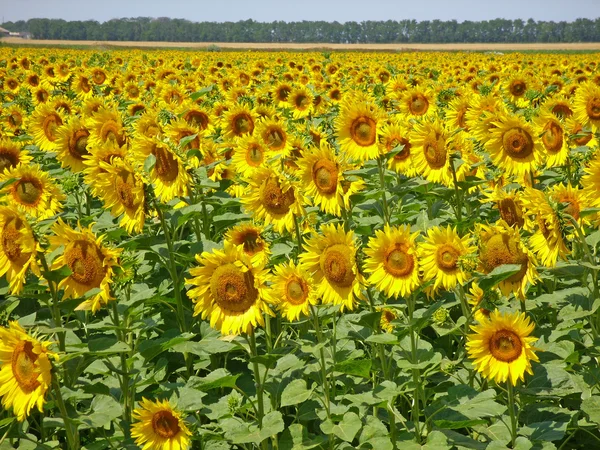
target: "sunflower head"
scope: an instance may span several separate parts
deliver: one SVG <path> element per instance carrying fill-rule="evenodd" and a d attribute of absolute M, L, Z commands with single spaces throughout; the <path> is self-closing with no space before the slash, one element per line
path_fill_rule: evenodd
<path fill-rule="evenodd" d="M 172 408 L 168 400 L 160 401 L 153 401 L 143 398 L 139 408 L 134 409 L 133 416 L 136 422 L 131 425 L 131 435 L 135 440 L 137 445 L 142 446 L 146 449 L 157 449 L 161 448 L 180 449 L 185 449 L 189 448 L 191 434 L 180 413 Z"/>
<path fill-rule="evenodd" d="M 512 313 L 501 313 L 497 310 L 490 314 L 489 319 L 483 320 L 480 324 L 471 327 L 474 333 L 467 336 L 467 351 L 477 370 L 485 377 L 490 380 L 494 380 L 498 383 L 510 381 L 515 387 L 519 380 L 524 381 L 524 373 L 533 374 L 531 361 L 540 361 L 535 353 L 536 348 L 530 345 L 538 339 L 530 336 L 535 327 L 528 317 L 523 313 L 518 312 Z"/>

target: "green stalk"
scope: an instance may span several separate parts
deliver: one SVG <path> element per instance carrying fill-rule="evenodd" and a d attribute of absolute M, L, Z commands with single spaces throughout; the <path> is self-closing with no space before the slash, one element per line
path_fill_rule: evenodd
<path fill-rule="evenodd" d="M 517 420 L 515 408 L 515 402 L 513 385 L 509 379 L 507 382 L 508 406 L 511 422 L 511 426 L 510 430 L 511 434 L 511 448 L 514 448 L 517 436 Z"/>
<path fill-rule="evenodd" d="M 123 417 L 126 423 L 131 423 L 130 397 L 129 380 L 129 368 L 127 362 L 127 356 L 123 351 L 120 354 L 122 377 L 119 377 L 122 396 L 124 406 Z M 113 323 L 116 329 L 117 336 L 120 341 L 127 344 L 126 334 L 124 329 L 121 328 L 117 304 L 117 301 L 112 301 Z M 126 428 L 126 434 L 129 434 L 129 428 Z"/>
<path fill-rule="evenodd" d="M 256 359 L 258 355 L 256 343 L 256 339 L 253 326 L 251 327 L 248 340 L 252 360 L 257 398 L 258 417 L 257 418 L 259 426 L 262 430 L 264 414 L 264 387 L 262 382 L 261 382 L 259 366 L 257 359 Z M 267 440 L 266 439 L 261 442 L 261 449 L 267 450 L 268 446 Z"/>
<path fill-rule="evenodd" d="M 59 328 L 62 327 L 62 319 L 60 314 L 58 292 L 57 287 L 48 277 L 50 270 L 45 257 L 45 254 L 39 253 L 39 258 L 42 264 L 44 270 L 42 274 L 48 283 L 49 289 L 51 293 L 52 301 L 52 306 L 51 310 L 55 327 Z M 66 332 L 57 332 L 59 343 L 59 350 L 63 353 L 65 350 Z"/>
<path fill-rule="evenodd" d="M 420 413 L 420 392 L 419 387 L 421 382 L 420 375 L 420 371 L 417 367 L 412 369 L 413 382 L 415 385 L 413 397 L 412 418 L 415 429 L 415 438 L 417 443 L 421 444 Z M 408 298 L 407 302 L 409 317 L 408 316 L 410 330 L 411 350 L 411 361 L 414 365 L 418 364 L 418 358 L 417 349 L 418 351 L 417 336 L 412 323 L 413 321 L 413 314 L 416 307 L 416 299 L 414 295 L 412 295 Z"/>
<path fill-rule="evenodd" d="M 293 216 L 294 218 L 294 222 L 297 241 L 298 249 L 298 253 L 299 255 L 303 248 L 303 240 L 299 224 L 298 218 L 295 213 Z"/>
<path fill-rule="evenodd" d="M 62 417 L 64 422 L 65 428 L 66 433 L 67 443 L 69 450 L 79 450 L 79 438 L 78 434 L 77 427 L 73 425 L 67 413 L 66 406 L 62 397 L 60 390 L 60 386 L 58 380 L 56 376 L 52 376 L 52 385 L 53 385 L 56 403 L 59 408 Z"/>
<path fill-rule="evenodd" d="M 462 222 L 462 197 L 460 194 L 460 190 L 458 184 L 456 173 L 456 170 L 454 166 L 454 159 L 451 158 L 450 162 L 450 166 L 452 174 L 455 191 L 456 201 L 456 210 L 457 220 L 459 224 Z"/>
<path fill-rule="evenodd" d="M 385 180 L 385 175 L 384 158 L 385 157 L 381 156 L 377 158 L 381 190 L 382 200 L 383 204 L 384 220 L 385 224 L 389 224 L 390 220 L 389 208 L 387 202 Z"/>
<path fill-rule="evenodd" d="M 330 393 L 329 380 L 327 374 L 326 362 L 325 357 L 323 346 L 320 346 L 319 353 L 320 351 L 320 361 L 321 369 L 322 385 L 324 390 L 325 400 L 325 407 L 328 419 L 330 416 Z M 322 343 L 323 339 L 319 321 L 316 307 L 314 305 L 310 305 L 311 311 L 314 320 L 314 324 L 317 338 L 318 345 Z"/>

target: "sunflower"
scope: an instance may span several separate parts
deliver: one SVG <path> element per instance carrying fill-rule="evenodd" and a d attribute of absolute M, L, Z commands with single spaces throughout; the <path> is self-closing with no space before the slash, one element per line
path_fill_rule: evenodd
<path fill-rule="evenodd" d="M 531 188 L 526 188 L 522 197 L 527 215 L 535 219 L 528 222 L 534 225 L 529 227 L 526 221 L 526 229 L 535 233 L 529 239 L 529 243 L 533 251 L 540 259 L 543 265 L 547 267 L 554 267 L 559 256 L 564 260 L 569 252 L 566 246 L 562 235 L 564 224 L 559 218 L 555 210 L 549 203 L 544 192 Z"/>
<path fill-rule="evenodd" d="M 178 109 L 182 111 L 179 115 L 189 126 L 197 128 L 203 132 L 212 132 L 214 128 L 214 124 L 215 120 L 211 111 L 194 103 L 186 102 Z"/>
<path fill-rule="evenodd" d="M 93 224 L 88 227 L 77 231 L 69 227 L 59 218 L 52 229 L 55 235 L 50 237 L 50 252 L 54 251 L 64 245 L 64 251 L 54 261 L 52 267 L 53 271 L 67 265 L 72 274 L 61 281 L 57 287 L 64 290 L 64 298 L 79 298 L 92 289 L 100 288 L 100 292 L 85 300 L 78 308 L 80 310 L 91 309 L 94 314 L 111 300 L 115 300 L 110 294 L 110 285 L 113 281 L 114 269 L 119 264 L 118 259 L 122 250 L 106 248 L 102 243 L 105 236 L 96 237 L 92 230 Z"/>
<path fill-rule="evenodd" d="M 254 136 L 249 135 L 240 138 L 235 146 L 235 150 L 231 161 L 233 170 L 243 178 L 248 179 L 252 178 L 256 171 L 261 167 L 265 167 L 267 161 L 274 155 L 265 144 Z"/>
<path fill-rule="evenodd" d="M 440 120 L 417 122 L 411 136 L 411 154 L 416 171 L 420 175 L 432 182 L 441 183 L 448 186 L 453 182 L 451 175 L 449 151 L 447 143 L 448 138 L 448 134 Z"/>
<path fill-rule="evenodd" d="M 301 119 L 310 116 L 313 111 L 313 105 L 314 97 L 311 91 L 306 87 L 301 85 L 294 88 L 289 95 L 289 103 L 292 108 L 293 117 L 296 119 Z"/>
<path fill-rule="evenodd" d="M 285 82 L 281 82 L 274 87 L 272 91 L 272 96 L 277 106 L 281 108 L 289 106 L 289 96 L 293 89 L 291 85 Z"/>
<path fill-rule="evenodd" d="M 302 202 L 303 196 L 295 185 L 272 169 L 268 168 L 259 168 L 249 183 L 249 192 L 242 199 L 243 207 L 251 212 L 256 220 L 264 222 L 265 226 L 272 224 L 274 229 L 279 233 L 286 231 L 291 232 L 294 228 L 294 215 L 303 216 Z"/>
<path fill-rule="evenodd" d="M 290 134 L 284 122 L 278 119 L 269 119 L 265 118 L 260 120 L 257 125 L 256 135 L 262 142 L 274 155 L 287 156 L 291 148 L 291 141 Z"/>
<path fill-rule="evenodd" d="M 494 123 L 496 127 L 491 132 L 491 137 L 489 141 L 485 143 L 485 147 L 488 151 L 493 162 L 496 166 L 502 169 L 509 175 L 523 176 L 540 166 L 543 157 L 543 153 L 541 141 L 537 139 L 537 135 L 530 124 L 526 122 L 523 118 L 515 116 L 507 116 Z"/>
<path fill-rule="evenodd" d="M 321 235 L 314 232 L 312 237 L 305 242 L 305 252 L 301 253 L 299 257 L 301 267 L 312 274 L 314 282 L 317 287 L 317 296 L 322 299 L 323 303 L 332 303 L 336 305 L 340 305 L 342 310 L 346 309 L 353 310 L 356 304 L 356 299 L 364 299 L 361 289 L 365 282 L 363 277 L 360 273 L 356 261 L 356 248 L 353 231 L 345 232 L 341 225 L 321 225 Z"/>
<path fill-rule="evenodd" d="M 394 122 L 383 126 L 379 138 L 380 153 L 384 155 L 388 155 L 393 152 L 395 152 L 393 156 L 388 159 L 387 167 L 395 172 L 403 174 L 408 177 L 412 177 L 416 175 L 416 171 L 413 164 L 413 159 L 411 155 L 412 144 L 409 140 L 409 129 L 407 124 Z"/>
<path fill-rule="evenodd" d="M 62 167 L 68 167 L 77 173 L 82 171 L 87 167 L 84 163 L 84 157 L 89 154 L 87 146 L 88 140 L 90 133 L 85 124 L 85 122 L 82 118 L 75 116 L 68 123 L 60 127 L 57 132 L 58 138 L 56 144 L 57 157 L 61 162 Z"/>
<path fill-rule="evenodd" d="M 92 194 L 97 197 L 99 196 L 96 187 L 96 183 L 106 172 L 102 163 L 107 164 L 111 164 L 118 159 L 124 159 L 127 154 L 127 146 L 126 144 L 121 147 L 118 146 L 115 141 L 110 140 L 96 147 L 87 147 L 89 151 L 89 154 L 84 156 L 84 163 L 86 167 L 84 170 L 84 180 L 90 187 Z"/>
<path fill-rule="evenodd" d="M 582 227 L 589 224 L 589 217 L 581 215 L 582 210 L 589 207 L 589 203 L 584 194 L 583 190 L 576 186 L 574 187 L 569 183 L 566 185 L 561 183 L 553 185 L 546 190 L 549 199 L 557 203 L 562 203 L 564 206 L 563 212 L 572 216 Z"/>
<path fill-rule="evenodd" d="M 528 81 L 525 77 L 518 75 L 513 76 L 509 77 L 504 85 L 504 88 L 506 95 L 510 101 L 519 107 L 526 107 L 528 103 L 528 99 L 524 96 L 528 89 Z"/>
<path fill-rule="evenodd" d="M 89 75 L 85 73 L 78 73 L 74 78 L 72 82 L 72 90 L 76 93 L 78 98 L 82 100 L 88 100 L 94 96 L 94 92 Z"/>
<path fill-rule="evenodd" d="M 546 152 L 546 168 L 554 167 L 564 165 L 568 158 L 569 154 L 569 149 L 567 143 L 567 136 L 562 123 L 556 116 L 546 110 L 540 114 L 534 121 L 536 128 L 536 134 L 541 137 L 542 144 Z"/>
<path fill-rule="evenodd" d="M 59 189 L 52 181 L 49 175 L 41 169 L 40 165 L 20 164 L 18 166 L 5 170 L 0 176 L 0 184 L 8 180 L 15 179 L 13 183 L 1 188 L 0 193 L 5 195 L 4 201 L 21 212 L 28 214 L 40 220 L 46 219 L 53 216 L 63 209 L 61 203 L 65 198 Z"/>
<path fill-rule="evenodd" d="M 146 450 L 187 450 L 190 446 L 190 436 L 192 435 L 181 416 L 181 414 L 172 408 L 168 400 L 154 402 L 143 397 L 139 408 L 135 408 L 133 412 L 133 418 L 137 421 L 131 425 L 131 435 L 135 440 L 136 444 Z"/>
<path fill-rule="evenodd" d="M 460 258 L 476 252 L 476 247 L 471 244 L 471 239 L 467 236 L 460 238 L 456 230 L 449 226 L 445 229 L 435 226 L 427 230 L 427 236 L 423 242 L 419 244 L 419 257 L 423 274 L 423 281 L 428 281 L 434 279 L 433 290 L 435 292 L 441 287 L 447 290 L 451 290 L 458 284 L 465 284 L 469 274 L 462 269 L 459 263 Z"/>
<path fill-rule="evenodd" d="M 25 126 L 25 120 L 26 114 L 24 110 L 18 105 L 14 104 L 6 109 L 2 114 L 5 117 L 2 121 L 2 125 L 6 126 L 7 129 L 10 135 L 14 135 L 16 136 L 22 134 L 23 130 Z"/>
<path fill-rule="evenodd" d="M 489 319 L 471 327 L 475 334 L 468 334 L 466 345 L 469 357 L 473 359 L 478 372 L 489 380 L 494 380 L 498 383 L 510 381 L 514 387 L 519 379 L 524 381 L 524 372 L 532 374 L 531 361 L 540 362 L 534 351 L 538 349 L 530 345 L 538 339 L 529 336 L 533 331 L 535 326 L 525 314 L 520 312 L 508 313 L 501 313 L 496 310 L 490 314 Z"/>
<path fill-rule="evenodd" d="M 382 330 L 388 333 L 393 333 L 395 326 L 392 322 L 398 318 L 398 313 L 394 309 L 386 307 L 380 306 L 376 309 L 381 312 L 380 326 Z"/>
<path fill-rule="evenodd" d="M 419 87 L 414 87 L 405 91 L 400 99 L 399 105 L 401 113 L 408 119 L 413 118 L 413 119 L 424 118 L 430 116 L 434 116 L 436 112 L 436 105 L 435 96 L 432 90 Z"/>
<path fill-rule="evenodd" d="M 254 264 L 262 265 L 266 265 L 270 254 L 269 243 L 263 238 L 264 228 L 248 222 L 234 226 L 225 233 L 224 240 L 230 241 L 234 246 L 242 246 L 243 252 L 252 259 Z"/>
<path fill-rule="evenodd" d="M 180 147 L 181 142 L 182 139 L 187 138 L 187 144 L 183 147 L 181 147 L 183 150 L 196 149 L 200 149 L 200 142 L 203 132 L 198 127 L 191 125 L 181 118 L 172 121 L 164 127 L 165 134 L 176 144 Z"/>
<path fill-rule="evenodd" d="M 509 227 L 504 221 L 500 220 L 494 225 L 476 224 L 479 246 L 479 270 L 486 274 L 505 264 L 515 264 L 521 267 L 518 272 L 499 283 L 498 287 L 504 295 L 514 292 L 519 298 L 524 299 L 528 282 L 534 285 L 537 277 L 536 267 L 537 263 L 534 256 L 521 240 L 519 230 Z"/>
<path fill-rule="evenodd" d="M 333 149 L 327 141 L 322 140 L 319 147 L 306 152 L 296 162 L 298 169 L 298 173 L 306 195 L 313 198 L 314 204 L 318 205 L 323 212 L 337 216 L 341 216 L 341 208 L 343 205 L 343 189 L 342 185 L 343 177 L 343 164 L 340 158 L 336 156 Z"/>
<path fill-rule="evenodd" d="M 486 293 L 481 289 L 477 282 L 474 281 L 471 286 L 466 296 L 468 302 L 472 307 L 473 318 L 478 322 L 482 323 L 488 319 L 491 311 L 488 310 L 482 307 L 482 303 L 486 297 Z M 498 295 L 497 290 L 493 289 L 487 293 L 493 292 L 492 296 L 493 295 Z"/>
<path fill-rule="evenodd" d="M 368 282 L 373 285 L 388 297 L 409 296 L 420 284 L 419 274 L 420 266 L 417 247 L 415 242 L 419 232 L 411 233 L 409 224 L 398 227 L 391 227 L 386 224 L 383 230 L 375 230 L 375 237 L 370 237 L 368 245 L 364 251 L 367 258 L 364 265 L 365 272 L 369 274 Z"/>
<path fill-rule="evenodd" d="M 549 98 L 544 104 L 544 109 L 548 110 L 559 119 L 567 119 L 573 115 L 573 107 L 571 97 L 562 94 Z"/>
<path fill-rule="evenodd" d="M 28 152 L 22 146 L 6 137 L 0 139 L 0 173 L 7 169 L 11 169 L 14 168 L 20 164 L 29 165 L 32 159 Z"/>
<path fill-rule="evenodd" d="M 597 132 L 600 127 L 600 87 L 592 82 L 588 82 L 581 85 L 577 90 L 573 103 L 574 118 L 581 123 L 585 125 L 590 124 L 593 132 Z"/>
<path fill-rule="evenodd" d="M 483 203 L 490 202 L 494 202 L 500 214 L 501 219 L 505 221 L 509 227 L 510 226 L 523 227 L 525 221 L 524 206 L 521 197 L 521 192 L 514 190 L 507 190 L 499 186 L 497 186 L 491 191 L 484 193 L 485 197 L 480 201 Z"/>
<path fill-rule="evenodd" d="M 148 138 L 161 137 L 164 131 L 162 124 L 158 117 L 158 111 L 153 108 L 148 110 L 135 122 L 134 129 L 135 129 L 134 136 L 134 141 L 141 136 Z"/>
<path fill-rule="evenodd" d="M 238 104 L 231 107 L 225 112 L 223 114 L 221 121 L 222 130 L 225 139 L 232 140 L 247 135 L 252 135 L 254 131 L 256 119 L 251 109 L 244 104 Z"/>
<path fill-rule="evenodd" d="M 129 233 L 142 231 L 145 221 L 145 198 L 144 183 L 140 175 L 136 172 L 128 161 L 124 159 L 113 159 L 111 163 L 100 162 L 100 167 L 104 172 L 101 177 L 94 180 L 95 186 L 95 191 L 104 202 L 106 208 L 111 208 L 111 214 L 115 217 L 123 215 L 120 224 Z"/>
<path fill-rule="evenodd" d="M 168 202 L 176 197 L 182 197 L 188 194 L 191 181 L 191 177 L 188 172 L 181 157 L 170 147 L 168 143 L 155 138 L 151 139 L 139 138 L 134 141 L 132 154 L 142 166 L 150 154 L 154 156 L 155 162 L 153 166 L 150 170 L 150 179 L 154 186 L 155 192 L 158 198 L 163 202 Z"/>
<path fill-rule="evenodd" d="M 44 104 L 48 102 L 50 98 L 50 92 L 43 85 L 32 90 L 31 92 L 33 104 L 34 104 L 36 108 L 41 104 Z"/>
<path fill-rule="evenodd" d="M 458 97 L 451 100 L 445 112 L 445 117 L 447 124 L 450 129 L 456 129 L 461 128 L 467 132 L 469 131 L 469 126 L 467 122 L 467 113 L 470 109 L 473 103 L 474 95 L 472 94 L 468 94 L 463 96 Z"/>
<path fill-rule="evenodd" d="M 31 117 L 30 125 L 30 130 L 36 144 L 41 149 L 47 151 L 53 151 L 56 149 L 58 136 L 58 129 L 63 123 L 63 118 L 60 113 L 55 110 L 51 105 L 45 103 L 39 105 L 33 113 Z"/>
<path fill-rule="evenodd" d="M 48 350 L 52 343 L 41 341 L 30 335 L 15 321 L 10 321 L 8 328 L 0 327 L 0 397 L 2 397 L 2 405 L 5 409 L 12 408 L 17 420 L 23 422 L 29 415 L 31 410 L 35 405 L 42 413 L 46 393 L 50 386 L 52 379 L 50 357 L 56 358 L 56 354 Z"/>
<path fill-rule="evenodd" d="M 203 319 L 210 317 L 210 323 L 211 327 L 218 329 L 225 335 L 231 334 L 250 333 L 254 327 L 264 326 L 263 314 L 273 315 L 266 298 L 267 287 L 266 283 L 270 277 L 268 271 L 257 261 L 253 261 L 245 254 L 240 246 L 235 246 L 228 241 L 224 241 L 224 250 L 215 249 L 210 253 L 204 252 L 200 255 L 196 255 L 196 260 L 201 266 L 190 269 L 191 279 L 186 279 L 187 283 L 195 286 L 187 292 L 189 298 L 195 303 L 194 316 L 201 315 Z"/>
<path fill-rule="evenodd" d="M 122 121 L 120 112 L 114 107 L 109 107 L 103 106 L 90 118 L 87 125 L 90 131 L 89 143 L 92 147 L 96 147 L 110 140 L 115 141 L 119 146 L 123 146 L 127 141 L 127 136 Z"/>
<path fill-rule="evenodd" d="M 372 100 L 362 95 L 352 94 L 354 95 L 348 95 L 342 103 L 339 114 L 335 121 L 335 126 L 337 137 L 341 150 L 351 158 L 358 161 L 363 161 L 376 158 L 379 154 L 379 149 L 377 138 L 382 125 L 381 114 L 380 110 Z"/>
<path fill-rule="evenodd" d="M 574 147 L 586 146 L 592 148 L 598 145 L 598 141 L 594 133 L 593 134 L 589 125 L 585 125 L 573 117 L 572 117 L 565 120 L 564 128 L 565 132 L 568 136 L 567 138 L 569 147 L 573 148 Z"/>
<path fill-rule="evenodd" d="M 26 219 L 17 211 L 12 208 L 4 206 L 0 206 L 0 276 L 6 275 L 11 294 L 19 294 L 22 290 L 24 284 L 28 269 L 31 268 L 32 272 L 39 277 L 40 273 L 36 258 L 37 254 L 41 249 L 36 242 L 32 231 Z"/>
<path fill-rule="evenodd" d="M 298 266 L 291 260 L 283 264 L 276 265 L 273 270 L 274 272 L 271 289 L 267 291 L 267 295 L 272 304 L 276 304 L 283 317 L 290 321 L 299 320 L 301 315 L 306 316 L 310 316 L 310 306 L 318 303 L 317 290 L 309 273 L 302 266 Z"/>

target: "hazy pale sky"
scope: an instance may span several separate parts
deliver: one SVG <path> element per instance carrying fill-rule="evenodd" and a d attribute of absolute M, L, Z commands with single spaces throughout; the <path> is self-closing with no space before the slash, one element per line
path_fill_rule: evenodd
<path fill-rule="evenodd" d="M 26 20 L 32 18 L 59 18 L 67 20 L 95 20 L 102 22 L 113 18 L 132 17 L 159 17 L 182 18 L 194 21 L 214 21 L 219 22 L 252 19 L 262 22 L 281 20 L 285 21 L 318 20 L 345 22 L 349 21 L 414 19 L 419 20 L 487 20 L 497 18 L 572 21 L 578 18 L 600 18 L 600 0 L 364 0 L 75 0 L 0 0 L 0 17 L 5 21 Z"/>

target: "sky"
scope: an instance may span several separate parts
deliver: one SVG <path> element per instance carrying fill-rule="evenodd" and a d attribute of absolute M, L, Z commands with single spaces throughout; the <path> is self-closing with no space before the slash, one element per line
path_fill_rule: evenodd
<path fill-rule="evenodd" d="M 529 19 L 552 21 L 572 21 L 578 18 L 600 18 L 600 0 L 308 0 L 74 0 L 0 0 L 0 18 L 3 22 L 41 18 L 58 18 L 68 20 L 95 20 L 102 22 L 115 18 L 132 17 L 159 17 L 182 18 L 194 21 L 208 21 L 221 22 L 251 19 L 262 22 L 283 21 L 319 20 L 344 22 L 349 21 L 414 19 L 419 20 L 456 20 L 460 22 L 467 20 L 477 21 L 497 18 L 514 19 Z"/>

